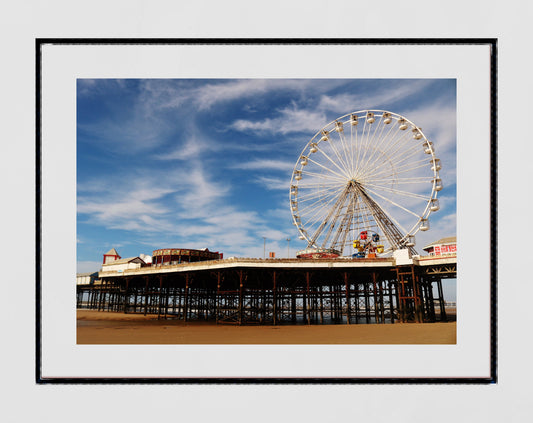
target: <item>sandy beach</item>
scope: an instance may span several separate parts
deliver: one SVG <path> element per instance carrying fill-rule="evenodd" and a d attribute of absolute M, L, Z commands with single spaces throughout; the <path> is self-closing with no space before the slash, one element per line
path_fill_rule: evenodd
<path fill-rule="evenodd" d="M 456 344 L 456 322 L 440 323 L 369 324 L 315 325 L 248 326 L 218 325 L 211 322 L 186 322 L 170 319 L 158 319 L 156 315 L 128 314 L 87 310 L 77 310 L 77 344 L 84 344 Z"/>

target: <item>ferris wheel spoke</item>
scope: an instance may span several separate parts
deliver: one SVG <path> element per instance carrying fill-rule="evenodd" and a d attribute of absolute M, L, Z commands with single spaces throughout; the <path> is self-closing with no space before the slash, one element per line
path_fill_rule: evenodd
<path fill-rule="evenodd" d="M 370 180 L 373 178 L 380 178 L 384 176 L 392 176 L 393 174 L 397 175 L 411 172 L 418 169 L 427 168 L 427 160 L 423 159 L 418 161 L 400 166 L 394 167 L 394 173 L 389 169 L 385 169 L 377 170 L 369 172 L 368 176 L 367 176 L 366 180 Z"/>
<path fill-rule="evenodd" d="M 345 174 L 349 175 L 350 173 L 350 169 L 348 163 L 345 158 L 346 157 L 343 158 L 341 153 L 344 149 L 344 145 L 343 147 L 342 145 L 341 152 L 337 149 L 336 143 L 332 136 L 330 139 L 329 144 L 331 148 L 334 152 L 339 162 L 343 167 L 345 172 Z M 335 131 L 336 132 L 341 144 L 343 143 L 342 137 L 343 131 L 339 132 Z"/>
<path fill-rule="evenodd" d="M 366 169 L 374 163 L 376 154 L 378 154 L 378 160 L 380 156 L 387 156 L 392 157 L 393 155 L 389 154 L 389 151 L 404 142 L 405 135 L 397 126 L 394 134 L 390 139 L 389 143 L 385 147 L 384 149 L 378 148 L 383 145 L 383 142 L 376 143 L 372 152 L 368 157 L 366 161 L 361 165 L 361 169 Z"/>
<path fill-rule="evenodd" d="M 403 196 L 408 197 L 414 198 L 422 200 L 429 201 L 430 197 L 430 196 L 414 193 L 397 189 L 389 188 L 391 187 L 386 187 L 376 184 L 365 184 L 365 188 L 370 187 L 368 186 L 373 187 L 380 190 Z"/>
<path fill-rule="evenodd" d="M 366 142 L 363 146 L 363 154 L 361 159 L 358 165 L 356 174 L 359 174 L 360 169 L 367 167 L 366 163 L 368 162 L 382 143 L 381 141 L 383 137 L 383 132 L 386 125 L 383 122 L 383 117 L 381 117 L 377 123 L 370 124 L 371 129 L 373 127 L 372 136 L 371 138 L 368 132 Z"/>
<path fill-rule="evenodd" d="M 328 154 L 327 155 L 323 148 L 320 147 L 320 145 L 317 145 L 317 150 L 331 163 L 338 169 L 345 178 L 349 178 L 349 176 L 350 175 L 346 174 L 345 170 L 340 167 L 334 160 L 330 158 Z"/>
<path fill-rule="evenodd" d="M 329 183 L 340 185 L 345 183 L 345 179 L 343 179 L 329 175 L 325 175 L 320 173 L 316 173 L 311 171 L 301 171 L 301 175 L 303 176 L 307 176 L 311 177 L 311 182 L 314 181 L 320 182 Z"/>
<path fill-rule="evenodd" d="M 358 142 L 358 125 L 352 125 L 350 122 L 350 151 L 351 163 L 352 175 L 355 174 L 356 164 L 355 166 L 356 160 L 355 155 L 357 150 Z"/>
<path fill-rule="evenodd" d="M 355 171 L 356 175 L 360 165 L 361 160 L 362 160 L 361 156 L 361 152 L 364 151 L 365 145 L 365 130 L 367 126 L 367 121 L 365 118 L 364 122 L 359 143 L 357 147 L 357 155 L 355 167 Z"/>
<path fill-rule="evenodd" d="M 335 199 L 340 192 L 342 192 L 342 189 L 337 189 L 339 190 L 331 191 L 330 190 L 323 192 L 310 194 L 300 199 L 300 203 L 304 204 L 307 202 L 313 201 L 313 203 L 306 204 L 305 208 L 303 208 L 299 211 L 302 211 L 319 203 L 321 204 L 327 202 L 329 198 Z"/>
<path fill-rule="evenodd" d="M 368 172 L 368 177 L 374 177 L 385 174 L 386 175 L 391 174 L 391 172 L 396 175 L 411 172 L 417 168 L 421 168 L 424 167 L 421 163 L 425 162 L 425 167 L 427 167 L 427 162 L 424 160 L 420 160 L 416 162 L 407 162 L 408 159 L 417 154 L 414 152 L 406 157 L 396 157 L 394 163 L 383 162 L 379 164 L 373 169 Z M 390 165 L 387 167 L 387 163 Z"/>
<path fill-rule="evenodd" d="M 332 173 L 332 174 L 337 176 L 340 180 L 344 181 L 346 180 L 346 176 L 338 173 L 333 170 L 310 158 L 308 158 L 308 161 L 318 166 L 328 172 Z"/>
<path fill-rule="evenodd" d="M 391 151 L 385 150 L 379 151 L 379 153 L 374 153 L 372 161 L 368 160 L 365 164 L 360 167 L 359 174 L 364 175 L 369 172 L 375 171 L 375 170 L 384 166 L 388 163 L 394 164 L 398 162 L 398 151 L 401 151 L 402 144 L 398 144 L 397 149 Z M 384 162 L 383 158 L 388 158 L 388 160 Z"/>
<path fill-rule="evenodd" d="M 366 160 L 362 163 L 361 168 L 367 168 L 368 164 L 373 158 L 376 154 L 376 152 L 380 151 L 380 148 L 383 143 L 383 141 L 389 137 L 390 139 L 390 134 L 393 129 L 391 125 L 385 135 L 383 133 L 387 125 L 384 122 L 382 115 L 379 121 L 378 125 L 375 129 L 374 135 L 370 142 L 371 143 L 366 150 L 368 153 L 366 156 Z M 376 135 L 378 131 L 379 128 L 379 133 L 376 140 Z"/>
<path fill-rule="evenodd" d="M 418 218 L 421 217 L 416 213 L 397 203 L 391 200 L 368 188 L 366 188 L 367 191 L 377 196 L 383 200 L 397 207 L 414 216 Z"/>
<path fill-rule="evenodd" d="M 345 122 L 345 126 L 349 124 L 350 130 L 348 136 L 345 129 L 342 134 L 343 148 L 345 156 L 346 161 L 348 165 L 349 175 L 353 175 L 354 166 L 353 165 L 353 157 L 352 153 L 353 147 L 353 142 L 352 138 L 353 136 L 353 131 L 352 126 L 349 122 Z"/>
<path fill-rule="evenodd" d="M 322 203 L 318 204 L 316 203 L 311 206 L 307 207 L 304 212 L 299 214 L 300 218 L 304 218 L 306 219 L 303 225 L 311 229 L 318 221 L 322 219 L 325 212 L 324 210 L 336 201 L 338 197 L 334 196 L 336 197 L 332 197 L 322 204 Z"/>
<path fill-rule="evenodd" d="M 420 160 L 416 162 L 412 162 L 412 158 L 417 156 L 419 153 L 418 147 L 417 149 L 416 145 L 415 147 L 405 151 L 404 153 L 400 154 L 398 154 L 396 161 L 396 163 L 402 167 L 404 166 L 408 166 L 415 163 L 419 162 L 423 162 L 430 163 L 431 159 L 427 155 L 424 159 L 420 159 Z"/>
<path fill-rule="evenodd" d="M 373 179 L 366 179 L 364 183 L 369 184 L 374 181 L 378 181 L 382 183 L 394 183 L 395 185 L 400 184 L 423 184 L 421 183 L 427 184 L 432 182 L 433 177 L 408 177 L 410 178 L 404 177 L 395 177 L 393 176 L 389 178 L 380 178 L 375 180 Z"/>
<path fill-rule="evenodd" d="M 366 132 L 366 136 L 364 136 L 363 135 L 363 139 L 360 150 L 361 154 L 359 158 L 359 162 L 357 166 L 357 170 L 359 170 L 362 165 L 366 160 L 369 153 L 369 151 L 371 144 L 371 133 L 373 134 L 374 133 L 373 128 L 373 124 L 367 123 L 367 121 L 365 118 L 365 127 L 363 128 L 368 127 Z M 358 172 L 356 170 L 356 176 Z M 363 134 L 364 135 L 364 131 Z"/>
<path fill-rule="evenodd" d="M 321 187 L 328 188 L 333 188 L 341 186 L 339 185 L 341 184 L 337 181 L 325 180 L 320 179 L 316 184 L 310 184 L 307 180 L 305 184 L 300 184 L 297 186 L 300 191 L 304 190 L 315 190 L 317 187 L 317 185 Z"/>

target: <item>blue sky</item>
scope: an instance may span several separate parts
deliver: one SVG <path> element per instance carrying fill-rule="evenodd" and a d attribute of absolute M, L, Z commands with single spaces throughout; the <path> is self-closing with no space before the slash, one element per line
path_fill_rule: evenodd
<path fill-rule="evenodd" d="M 329 122 L 342 115 L 363 109 L 382 109 L 403 115 L 423 129 L 424 133 L 434 144 L 437 156 L 442 162 L 441 176 L 445 189 L 439 193 L 441 210 L 431 215 L 431 230 L 416 235 L 418 252 L 425 245 L 442 237 L 456 235 L 456 85 L 453 79 L 394 80 L 328 79 L 178 80 L 156 79 L 137 80 L 79 79 L 77 83 L 77 252 L 79 272 L 98 270 L 104 253 L 114 246 L 123 258 L 150 253 L 155 249 L 169 247 L 203 248 L 223 252 L 225 257 L 263 257 L 264 237 L 266 237 L 266 252 L 273 251 L 277 257 L 286 257 L 289 237 L 291 257 L 305 246 L 292 223 L 289 201 L 289 188 L 292 172 L 302 150 L 316 132 Z"/>

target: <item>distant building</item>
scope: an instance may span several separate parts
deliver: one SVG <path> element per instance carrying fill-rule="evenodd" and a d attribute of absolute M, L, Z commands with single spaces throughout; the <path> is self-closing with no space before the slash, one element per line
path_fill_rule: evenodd
<path fill-rule="evenodd" d="M 445 237 L 447 238 L 442 238 L 430 244 L 422 249 L 427 252 L 429 256 L 456 256 L 457 250 L 456 237 Z"/>
<path fill-rule="evenodd" d="M 131 257 L 129 258 L 120 259 L 111 261 L 102 265 L 102 272 L 110 272 L 112 271 L 117 272 L 121 272 L 125 270 L 133 269 L 137 269 L 145 266 L 147 264 L 139 257 Z"/>
<path fill-rule="evenodd" d="M 103 264 L 105 264 L 121 259 L 120 255 L 118 253 L 115 249 L 116 248 L 113 248 L 103 255 Z"/>
<path fill-rule="evenodd" d="M 79 285 L 90 285 L 94 284 L 94 283 L 98 277 L 98 272 L 91 272 L 87 273 L 77 273 L 76 276 L 76 284 Z"/>

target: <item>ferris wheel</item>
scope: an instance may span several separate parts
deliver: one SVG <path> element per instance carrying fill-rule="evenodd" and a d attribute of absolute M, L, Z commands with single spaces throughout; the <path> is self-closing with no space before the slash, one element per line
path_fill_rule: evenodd
<path fill-rule="evenodd" d="M 293 170 L 290 187 L 290 204 L 293 222 L 300 234 L 300 239 L 307 241 L 307 249 L 328 250 L 343 255 L 356 252 L 356 241 L 362 232 L 381 235 L 381 253 L 385 254 L 397 249 L 408 248 L 414 255 L 415 233 L 429 230 L 429 214 L 440 209 L 437 194 L 443 187 L 439 172 L 442 163 L 436 156 L 433 144 L 415 124 L 399 114 L 381 110 L 365 110 L 344 115 L 329 123 L 314 135 L 302 151 Z"/>

